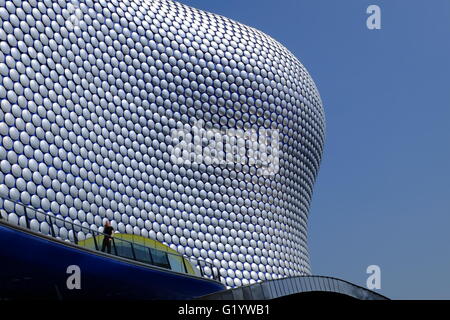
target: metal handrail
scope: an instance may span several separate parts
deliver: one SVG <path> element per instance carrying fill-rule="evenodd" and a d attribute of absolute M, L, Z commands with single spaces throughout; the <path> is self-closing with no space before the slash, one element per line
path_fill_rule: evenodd
<path fill-rule="evenodd" d="M 150 249 L 153 249 L 168 255 L 182 258 L 183 268 L 186 274 L 189 274 L 186 264 L 184 259 L 195 262 L 195 266 L 198 267 L 201 277 L 212 279 L 220 281 L 220 274 L 212 263 L 200 258 L 191 257 L 180 254 L 176 254 L 169 252 L 160 250 L 156 248 L 152 248 L 123 239 L 117 239 L 124 242 L 130 244 L 133 257 L 127 257 L 128 259 L 149 265 L 153 265 L 153 257 Z M 20 223 L 20 217 L 24 216 L 26 221 L 26 227 L 31 230 L 31 228 L 27 208 L 46 217 L 42 220 L 49 224 L 50 232 L 53 238 L 57 238 L 54 228 L 57 221 L 60 221 L 66 228 L 66 224 L 71 224 L 71 229 L 67 231 L 72 231 L 73 235 L 73 242 L 78 246 L 78 239 L 76 233 L 80 231 L 87 230 L 89 234 L 93 237 L 96 250 L 100 250 L 95 236 L 106 236 L 111 237 L 111 236 L 97 230 L 94 230 L 89 227 L 79 225 L 74 222 L 65 220 L 65 219 L 57 217 L 52 213 L 51 214 L 40 209 L 35 208 L 2 195 L 0 197 L 3 201 L 9 201 L 15 204 L 23 207 L 25 212 L 24 215 L 20 215 L 16 213 L 19 217 L 19 225 Z M 144 247 L 148 248 L 150 259 L 152 263 L 148 263 L 138 259 L 136 257 L 134 245 L 144 246 Z M 207 276 L 202 268 L 208 266 L 211 270 L 212 276 Z M 117 250 L 114 236 L 112 239 L 115 255 L 118 256 Z M 72 242 L 70 238 L 70 233 L 67 234 L 67 239 Z M 7 212 L 3 202 L 3 209 L 7 214 Z M 75 227 L 81 230 L 76 231 Z M 39 220 L 36 215 L 36 220 Z M 0 215 L 0 219 L 2 219 L 1 214 Z"/>
<path fill-rule="evenodd" d="M 390 300 L 386 296 L 366 288 L 341 279 L 330 276 L 298 275 L 300 276 L 293 276 L 261 281 L 234 288 L 226 289 L 203 296 L 197 298 L 197 300 L 243 300 L 267 300 L 274 299 L 299 293 L 314 292 L 332 292 L 350 296 L 359 299 L 367 299 Z"/>

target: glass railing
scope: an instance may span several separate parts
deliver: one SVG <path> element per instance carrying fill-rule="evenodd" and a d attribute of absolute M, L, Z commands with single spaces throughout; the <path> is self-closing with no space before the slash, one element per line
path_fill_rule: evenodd
<path fill-rule="evenodd" d="M 121 233 L 115 233 L 110 237 L 102 232 L 94 229 L 85 223 L 74 221 L 69 217 L 56 216 L 53 212 L 46 212 L 3 196 L 0 196 L 0 221 L 4 221 L 10 224 L 17 225 L 35 232 L 77 245 L 88 249 L 101 250 L 104 236 L 111 238 L 111 255 L 136 261 L 146 264 L 172 270 L 176 272 L 183 273 L 220 281 L 220 275 L 216 267 L 210 262 L 200 258 L 190 257 L 176 253 L 164 251 L 159 248 L 144 245 L 135 241 L 122 239 L 120 237 Z"/>

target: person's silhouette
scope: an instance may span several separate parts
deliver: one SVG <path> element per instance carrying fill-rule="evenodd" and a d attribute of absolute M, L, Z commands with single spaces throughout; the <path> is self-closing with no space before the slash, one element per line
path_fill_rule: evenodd
<path fill-rule="evenodd" d="M 102 245 L 102 247 L 101 251 L 104 252 L 106 247 L 107 253 L 111 253 L 111 248 L 112 236 L 114 229 L 108 220 L 106 220 L 104 227 L 103 233 L 105 234 Z"/>

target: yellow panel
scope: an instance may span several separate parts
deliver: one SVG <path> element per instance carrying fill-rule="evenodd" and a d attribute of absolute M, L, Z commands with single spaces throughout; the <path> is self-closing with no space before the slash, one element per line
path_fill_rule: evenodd
<path fill-rule="evenodd" d="M 140 236 L 131 234 L 114 233 L 114 238 L 124 240 L 147 247 L 172 254 L 176 256 L 180 259 L 182 258 L 178 252 L 158 241 Z M 80 246 L 94 250 L 96 250 L 94 238 L 90 236 L 90 238 L 77 242 Z M 197 275 L 199 274 L 194 270 L 196 270 L 192 265 L 188 259 L 183 258 L 188 274 Z M 95 237 L 98 246 L 101 248 L 104 236 L 100 235 Z"/>

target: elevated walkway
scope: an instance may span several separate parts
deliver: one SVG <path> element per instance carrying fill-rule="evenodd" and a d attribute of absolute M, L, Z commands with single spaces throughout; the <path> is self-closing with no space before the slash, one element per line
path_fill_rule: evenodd
<path fill-rule="evenodd" d="M 321 276 L 299 276 L 267 281 L 250 285 L 221 291 L 203 296 L 198 298 L 200 300 L 269 300 L 298 295 L 301 298 L 301 294 L 318 293 L 324 296 L 335 296 L 339 295 L 361 300 L 388 300 L 385 296 L 343 280 L 331 277 Z"/>
<path fill-rule="evenodd" d="M 191 299 L 225 289 L 224 285 L 218 281 L 218 272 L 207 261 L 181 255 L 160 243 L 155 243 L 151 240 L 130 235 L 114 234 L 111 254 L 100 251 L 101 241 L 105 235 L 101 232 L 55 216 L 9 199 L 2 198 L 2 205 L 0 209 L 0 274 L 0 300 L 29 299 L 71 300 L 76 299 L 142 299 L 146 300 L 177 299 Z M 81 289 L 68 289 L 67 282 L 69 277 L 68 268 L 74 265 L 81 269 Z M 70 232 L 63 234 L 59 231 L 62 226 Z"/>

